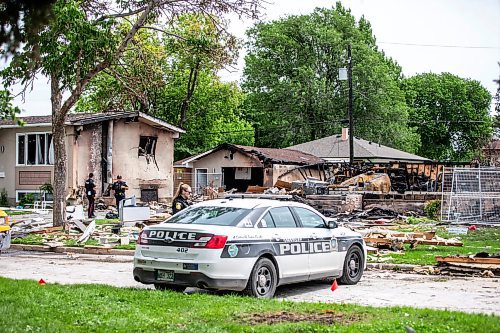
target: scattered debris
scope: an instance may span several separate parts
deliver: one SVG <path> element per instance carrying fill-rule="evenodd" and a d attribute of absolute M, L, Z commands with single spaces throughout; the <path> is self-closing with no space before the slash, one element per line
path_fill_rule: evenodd
<path fill-rule="evenodd" d="M 78 243 L 82 243 L 87 241 L 95 230 L 96 225 L 95 221 L 92 221 L 88 227 L 87 227 L 82 235 L 78 240 Z"/>
<path fill-rule="evenodd" d="M 482 252 L 472 256 L 445 256 L 447 257 L 440 256 L 436 256 L 436 260 L 442 272 L 457 275 L 475 275 L 485 277 L 495 277 L 500 276 L 500 254 L 490 255 L 487 253 Z"/>
<path fill-rule="evenodd" d="M 415 248 L 418 244 L 441 246 L 463 246 L 463 242 L 454 238 L 450 239 L 446 239 L 436 236 L 434 232 L 401 232 L 384 229 L 366 229 L 362 230 L 356 230 L 361 233 L 366 243 L 372 246 L 380 248 L 388 248 L 394 250 L 400 250 L 404 249 L 403 244 L 410 244 L 410 248 Z"/>

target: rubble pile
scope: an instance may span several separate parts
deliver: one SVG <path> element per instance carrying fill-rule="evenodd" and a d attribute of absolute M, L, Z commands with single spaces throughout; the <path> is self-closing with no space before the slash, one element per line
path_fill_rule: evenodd
<path fill-rule="evenodd" d="M 484 252 L 480 252 L 472 256 L 445 256 L 447 257 L 440 256 L 436 256 L 436 261 L 438 262 L 438 266 L 442 274 L 465 275 L 478 275 L 485 277 L 496 277 L 500 276 L 500 252 L 492 255 Z"/>
<path fill-rule="evenodd" d="M 396 251 L 404 249 L 403 244 L 410 244 L 410 248 L 414 248 L 420 244 L 424 245 L 445 246 L 463 246 L 463 242 L 455 238 L 450 239 L 446 239 L 436 236 L 434 232 L 402 232 L 385 229 L 360 229 L 356 231 L 361 233 L 365 241 L 368 245 L 380 248 L 387 248 Z"/>
<path fill-rule="evenodd" d="M 171 216 L 171 209 L 170 205 L 151 202 L 148 206 L 150 210 L 150 219 L 143 221 L 119 221 L 116 207 L 101 205 L 96 212 L 102 220 L 97 225 L 95 219 L 85 219 L 83 205 L 67 206 L 67 221 L 63 227 L 53 227 L 51 210 L 25 210 L 24 214 L 13 217 L 10 224 L 12 235 L 12 240 L 30 237 L 36 237 L 35 244 L 40 244 L 53 248 L 66 246 L 103 247 L 111 248 L 120 245 L 127 245 L 135 243 L 139 233 L 145 225 L 156 224 L 162 222 Z"/>

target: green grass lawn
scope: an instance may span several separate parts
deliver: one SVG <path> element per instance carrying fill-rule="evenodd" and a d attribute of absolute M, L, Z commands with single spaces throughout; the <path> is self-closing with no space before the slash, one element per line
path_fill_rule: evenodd
<path fill-rule="evenodd" d="M 118 224 L 120 222 L 119 219 L 108 219 L 104 218 L 106 219 L 95 219 L 96 225 L 111 224 Z"/>
<path fill-rule="evenodd" d="M 418 227 L 412 228 L 401 228 L 402 231 L 415 231 L 413 230 L 426 231 L 432 229 L 437 230 L 437 235 L 446 238 L 457 237 L 465 244 L 461 247 L 449 246 L 435 246 L 419 245 L 412 250 L 409 245 L 405 243 L 405 249 L 403 253 L 391 253 L 387 255 L 392 258 L 390 261 L 384 260 L 383 262 L 402 264 L 409 264 L 432 265 L 436 264 L 435 256 L 462 255 L 473 255 L 479 252 L 486 252 L 492 254 L 500 252 L 500 228 L 480 228 L 475 231 L 469 231 L 467 235 L 451 235 L 447 233 L 445 228 L 441 227 L 440 228 L 422 227 Z M 376 260 L 370 260 L 372 263 Z"/>
<path fill-rule="evenodd" d="M 18 211 L 8 210 L 4 210 L 5 213 L 9 216 L 13 216 L 22 215 L 31 214 L 34 213 L 30 211 L 16 210 Z"/>
<path fill-rule="evenodd" d="M 410 326 L 418 332 L 448 333 L 453 332 L 500 332 L 500 317 L 496 316 L 403 307 L 379 308 L 340 304 L 302 303 L 274 300 L 262 300 L 230 294 L 220 295 L 196 294 L 187 295 L 175 292 L 128 288 L 118 288 L 101 285 L 60 285 L 56 284 L 40 285 L 33 281 L 0 278 L 0 312 L 2 316 L 0 332 L 192 332 L 397 332 L 405 332 L 405 327 Z"/>

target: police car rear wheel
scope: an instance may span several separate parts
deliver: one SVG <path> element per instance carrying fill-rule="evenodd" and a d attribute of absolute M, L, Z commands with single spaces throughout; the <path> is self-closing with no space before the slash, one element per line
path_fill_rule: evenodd
<path fill-rule="evenodd" d="M 183 292 L 186 288 L 187 287 L 177 285 L 173 285 L 161 283 L 155 283 L 154 286 L 156 290 L 167 290 L 179 292 Z"/>
<path fill-rule="evenodd" d="M 272 261 L 266 258 L 262 258 L 257 261 L 251 273 L 246 289 L 246 293 L 252 296 L 259 298 L 272 298 L 276 290 L 277 280 L 277 276 L 276 269 Z"/>
<path fill-rule="evenodd" d="M 343 274 L 340 280 L 341 284 L 351 285 L 355 284 L 361 279 L 363 272 L 363 254 L 361 249 L 357 246 L 352 246 L 348 251 L 344 263 Z"/>

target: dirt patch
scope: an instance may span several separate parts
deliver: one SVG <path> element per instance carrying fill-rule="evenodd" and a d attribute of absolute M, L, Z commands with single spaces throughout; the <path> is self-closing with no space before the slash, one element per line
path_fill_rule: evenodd
<path fill-rule="evenodd" d="M 363 318 L 359 315 L 355 314 L 348 314 L 331 310 L 326 310 L 321 312 L 303 313 L 296 313 L 284 311 L 267 313 L 263 313 L 249 314 L 242 318 L 244 322 L 252 324 L 273 324 L 286 323 L 309 322 L 324 324 L 348 324 L 359 321 Z"/>

